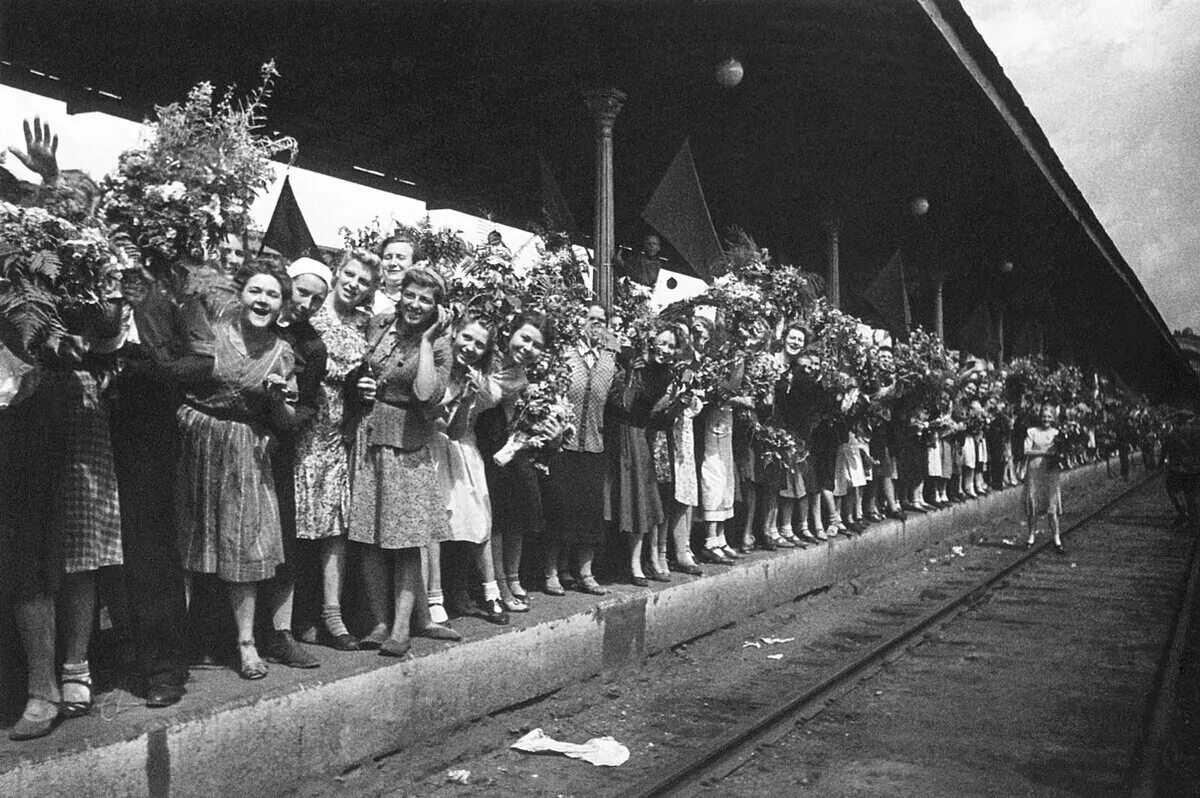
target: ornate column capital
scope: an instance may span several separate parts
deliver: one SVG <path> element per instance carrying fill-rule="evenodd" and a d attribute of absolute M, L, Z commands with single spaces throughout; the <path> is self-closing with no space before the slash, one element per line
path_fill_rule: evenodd
<path fill-rule="evenodd" d="M 610 135 L 616 118 L 622 109 L 627 96 L 624 92 L 614 87 L 610 87 L 584 92 L 583 96 L 584 102 L 596 123 L 598 130 Z"/>

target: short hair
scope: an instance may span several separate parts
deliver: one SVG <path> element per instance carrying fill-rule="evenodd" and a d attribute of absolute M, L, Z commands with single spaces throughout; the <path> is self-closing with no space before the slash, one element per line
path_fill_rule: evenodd
<path fill-rule="evenodd" d="M 382 240 L 378 246 L 376 254 L 382 259 L 384 255 L 386 248 L 393 243 L 408 243 L 412 248 L 412 259 L 414 263 L 425 260 L 425 254 L 420 244 L 412 234 L 407 232 L 400 232 L 387 237 Z"/>
<path fill-rule="evenodd" d="M 548 314 L 534 310 L 524 310 L 515 314 L 510 321 L 505 341 L 506 345 L 515 333 L 525 326 L 531 326 L 539 330 L 543 337 L 543 344 L 547 347 L 551 346 L 555 337 L 555 328 L 553 320 Z"/>
<path fill-rule="evenodd" d="M 478 324 L 488 333 L 488 342 L 479 364 L 478 368 L 485 372 L 489 371 L 492 357 L 496 347 L 497 328 L 493 321 L 486 317 L 478 314 L 466 313 L 456 319 L 452 327 L 452 342 L 463 329 L 472 324 Z"/>
<path fill-rule="evenodd" d="M 406 291 L 410 286 L 416 286 L 422 288 L 432 289 L 434 293 L 434 302 L 439 305 L 443 303 L 446 295 L 446 285 L 444 279 L 434 270 L 423 267 L 413 267 L 406 271 L 400 283 L 400 292 Z"/>
<path fill-rule="evenodd" d="M 286 303 L 291 301 L 293 291 L 292 280 L 280 266 L 272 261 L 264 259 L 249 259 L 240 267 L 233 280 L 239 294 L 243 291 L 250 279 L 258 275 L 266 275 L 276 279 L 280 286 L 283 300 Z"/>
<path fill-rule="evenodd" d="M 350 248 L 340 252 L 333 267 L 335 283 L 342 269 L 352 261 L 356 261 L 367 267 L 370 273 L 373 284 L 378 284 L 381 278 L 381 260 L 377 255 L 369 250 L 360 248 Z"/>

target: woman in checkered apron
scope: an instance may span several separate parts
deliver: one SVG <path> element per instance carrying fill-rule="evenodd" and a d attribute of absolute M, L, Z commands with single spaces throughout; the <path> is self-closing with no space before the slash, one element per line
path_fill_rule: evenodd
<path fill-rule="evenodd" d="M 104 347 L 95 343 L 119 329 L 119 315 L 104 314 L 105 318 L 91 320 L 92 337 L 69 336 L 57 352 L 28 359 L 43 365 L 25 378 L 40 380 L 22 402 L 0 410 L 0 597 L 0 603 L 12 605 L 27 664 L 27 703 L 22 716 L 8 732 L 10 739 L 23 740 L 47 735 L 59 720 L 89 713 L 92 705 L 88 652 L 96 605 L 97 570 L 122 563 L 118 494 L 109 429 L 109 406 L 103 390 L 107 380 L 105 356 L 95 354 Z M 57 657 L 64 662 L 57 677 L 54 670 Z M 56 612 L 63 625 L 56 629 Z"/>

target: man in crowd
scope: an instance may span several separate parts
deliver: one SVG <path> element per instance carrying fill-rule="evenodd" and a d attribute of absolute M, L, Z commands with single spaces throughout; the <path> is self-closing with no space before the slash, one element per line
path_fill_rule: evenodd
<path fill-rule="evenodd" d="M 621 257 L 620 252 L 616 253 L 614 260 L 614 270 L 616 278 L 627 277 L 632 281 L 653 289 L 656 285 L 663 259 L 658 255 L 661 251 L 661 241 L 658 235 L 652 232 L 644 237 L 641 251 L 627 260 Z"/>

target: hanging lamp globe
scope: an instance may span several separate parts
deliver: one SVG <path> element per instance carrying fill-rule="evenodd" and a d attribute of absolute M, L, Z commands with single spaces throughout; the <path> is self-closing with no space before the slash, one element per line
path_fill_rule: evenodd
<path fill-rule="evenodd" d="M 715 75 L 718 84 L 724 88 L 732 88 L 738 85 L 742 80 L 744 76 L 744 68 L 741 62 L 731 56 L 723 61 L 717 66 Z"/>
<path fill-rule="evenodd" d="M 910 201 L 909 206 L 911 214 L 915 217 L 920 217 L 926 214 L 930 208 L 929 200 L 923 196 L 916 196 Z"/>

